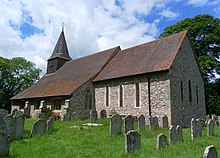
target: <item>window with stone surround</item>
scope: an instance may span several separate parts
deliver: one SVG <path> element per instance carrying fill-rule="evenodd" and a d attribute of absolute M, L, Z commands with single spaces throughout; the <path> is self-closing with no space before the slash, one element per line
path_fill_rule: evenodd
<path fill-rule="evenodd" d="M 192 92 L 191 81 L 189 79 L 188 83 L 189 89 L 189 101 L 192 102 Z"/>
<path fill-rule="evenodd" d="M 106 107 L 109 107 L 109 87 L 107 85 L 106 90 Z"/>
<path fill-rule="evenodd" d="M 61 100 L 55 100 L 53 104 L 53 105 L 52 109 L 55 110 L 61 110 Z"/>
<path fill-rule="evenodd" d="M 139 89 L 139 83 L 136 83 L 135 86 L 136 100 L 136 102 L 135 107 L 138 108 L 140 107 L 140 96 L 139 91 L 140 87 Z"/>
<path fill-rule="evenodd" d="M 91 92 L 88 88 L 85 92 L 84 99 L 84 105 L 85 109 L 92 109 L 92 97 Z"/>
<path fill-rule="evenodd" d="M 180 87 L 181 99 L 183 102 L 183 82 L 181 80 L 180 85 L 181 83 Z"/>
<path fill-rule="evenodd" d="M 122 107 L 123 107 L 123 86 L 121 84 L 119 87 L 119 106 Z"/>

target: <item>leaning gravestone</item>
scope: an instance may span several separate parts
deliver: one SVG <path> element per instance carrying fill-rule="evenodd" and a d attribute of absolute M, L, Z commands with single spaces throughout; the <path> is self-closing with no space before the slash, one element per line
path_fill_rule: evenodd
<path fill-rule="evenodd" d="M 91 110 L 90 113 L 90 121 L 92 122 L 96 122 L 97 118 L 97 111 L 95 110 Z"/>
<path fill-rule="evenodd" d="M 157 147 L 156 147 L 158 150 L 163 148 L 167 146 L 168 142 L 167 141 L 167 136 L 164 134 L 159 134 L 157 137 Z"/>
<path fill-rule="evenodd" d="M 140 132 L 145 129 L 145 117 L 142 115 L 138 117 L 138 132 Z"/>
<path fill-rule="evenodd" d="M 110 121 L 110 135 L 119 134 L 121 134 L 122 124 L 122 119 L 120 115 L 118 114 L 113 114 L 115 115 L 111 116 Z"/>
<path fill-rule="evenodd" d="M 55 121 L 54 117 L 50 117 L 48 122 L 47 125 L 47 129 L 49 130 L 53 128 L 54 124 L 54 119 Z"/>
<path fill-rule="evenodd" d="M 20 115 L 16 116 L 15 117 L 15 122 L 16 126 L 15 131 L 15 139 L 19 139 L 23 137 L 24 128 L 24 124 L 25 120 L 24 116 Z"/>
<path fill-rule="evenodd" d="M 165 114 L 162 118 L 162 128 L 168 128 L 168 118 Z"/>
<path fill-rule="evenodd" d="M 127 115 L 124 120 L 124 124 L 125 132 L 126 133 L 131 130 L 134 130 L 134 117 L 133 119 L 132 115 Z"/>
<path fill-rule="evenodd" d="M 209 145 L 211 146 L 207 146 L 204 152 L 203 157 L 204 158 L 218 158 L 217 151 L 213 145 Z"/>
<path fill-rule="evenodd" d="M 5 126 L 5 131 L 7 135 L 9 135 L 11 140 L 15 139 L 15 131 L 16 133 L 15 128 L 16 130 L 16 124 L 15 119 L 16 121 L 15 117 L 11 116 L 13 115 L 9 115 L 4 118 Z"/>
<path fill-rule="evenodd" d="M 32 128 L 31 135 L 30 133 L 30 137 L 32 137 L 36 135 L 41 135 L 41 136 L 45 134 L 47 126 L 46 121 L 41 119 L 40 119 L 36 122 L 35 122 Z"/>
<path fill-rule="evenodd" d="M 139 150 L 141 146 L 141 138 L 139 133 L 133 130 L 131 130 L 127 132 L 125 136 L 125 152 L 127 153 L 137 150 Z"/>
<path fill-rule="evenodd" d="M 208 123 L 207 124 L 207 135 L 209 136 L 213 136 L 214 134 L 214 127 L 215 123 L 213 119 L 209 119 Z"/>
<path fill-rule="evenodd" d="M 38 119 L 46 120 L 46 113 L 40 113 L 38 117 Z"/>
<path fill-rule="evenodd" d="M 4 156 L 9 155 L 10 147 L 10 141 L 9 137 L 5 132 L 1 131 L 0 132 L 0 156 Z"/>
<path fill-rule="evenodd" d="M 63 121 L 71 121 L 71 113 L 69 112 L 65 112 L 67 113 L 64 113 L 63 117 Z"/>
<path fill-rule="evenodd" d="M 107 113 L 105 109 L 103 109 L 102 111 L 101 109 L 100 115 L 101 119 L 107 118 Z"/>

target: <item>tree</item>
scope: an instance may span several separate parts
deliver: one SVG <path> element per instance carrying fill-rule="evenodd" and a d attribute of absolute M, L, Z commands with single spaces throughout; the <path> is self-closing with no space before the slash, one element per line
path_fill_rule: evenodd
<path fill-rule="evenodd" d="M 11 58 L 13 59 L 8 59 L 1 57 L 0 58 L 0 108 L 4 108 L 8 110 L 10 110 L 11 107 L 10 98 L 27 88 L 36 82 L 39 78 L 39 77 L 41 70 L 37 68 L 35 68 L 35 64 L 21 57 Z"/>
<path fill-rule="evenodd" d="M 188 30 L 197 58 L 199 65 L 201 68 L 205 81 L 206 97 L 207 109 L 207 113 L 213 113 L 220 114 L 220 95 L 219 90 L 220 86 L 220 82 L 216 75 L 220 75 L 220 19 L 211 16 L 206 14 L 202 15 L 199 15 L 193 18 L 188 18 L 181 21 L 173 25 L 166 27 L 160 37 L 163 37 L 180 32 L 181 31 Z"/>

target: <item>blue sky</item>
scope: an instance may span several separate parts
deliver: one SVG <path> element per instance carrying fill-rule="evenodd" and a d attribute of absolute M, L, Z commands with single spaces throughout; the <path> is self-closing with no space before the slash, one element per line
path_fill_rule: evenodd
<path fill-rule="evenodd" d="M 20 56 L 35 63 L 35 65 L 45 71 L 47 60 L 51 54 L 54 48 L 62 27 L 62 23 L 65 22 L 65 33 L 70 54 L 72 58 L 76 58 L 80 57 L 119 45 L 122 49 L 157 39 L 165 27 L 176 23 L 186 18 L 191 18 L 200 14 L 209 14 L 220 19 L 220 0 L 131 0 L 70 0 L 66 1 L 56 0 L 15 0 L 0 0 L 0 8 L 1 12 L 0 23 L 1 34 L 0 43 L 0 56 L 10 58 Z"/>

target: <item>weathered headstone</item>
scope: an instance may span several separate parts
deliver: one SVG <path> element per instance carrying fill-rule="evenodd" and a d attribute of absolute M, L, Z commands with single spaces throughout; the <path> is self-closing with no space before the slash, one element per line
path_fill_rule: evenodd
<path fill-rule="evenodd" d="M 164 134 L 159 134 L 157 137 L 157 147 L 155 148 L 160 149 L 161 149 L 167 146 L 168 142 L 167 141 L 167 136 Z"/>
<path fill-rule="evenodd" d="M 5 132 L 1 131 L 0 132 L 0 156 L 4 156 L 9 155 L 10 147 L 10 141 L 9 137 Z"/>
<path fill-rule="evenodd" d="M 126 153 L 133 152 L 131 151 L 139 150 L 141 146 L 141 138 L 139 133 L 133 130 L 131 130 L 127 132 L 125 136 L 125 149 Z"/>
<path fill-rule="evenodd" d="M 3 131 L 5 127 L 4 118 L 8 115 L 8 111 L 4 109 L 0 109 L 0 130 L 2 130 Z"/>
<path fill-rule="evenodd" d="M 150 127 L 151 131 L 157 130 L 159 127 L 158 119 L 155 115 L 154 117 L 150 116 L 149 119 Z"/>
<path fill-rule="evenodd" d="M 218 158 L 218 156 L 216 148 L 215 149 L 214 145 L 209 145 L 211 146 L 207 146 L 204 152 L 203 157 L 204 158 Z"/>
<path fill-rule="evenodd" d="M 38 117 L 38 119 L 46 120 L 46 113 L 40 113 Z"/>
<path fill-rule="evenodd" d="M 15 116 L 15 115 L 18 110 L 17 109 L 13 109 L 11 114 L 13 115 L 11 116 Z"/>
<path fill-rule="evenodd" d="M 23 115 L 23 112 L 21 111 L 16 111 L 14 116 Z"/>
<path fill-rule="evenodd" d="M 90 113 L 90 121 L 92 122 L 96 122 L 97 118 L 97 111 L 95 110 L 91 110 Z"/>
<path fill-rule="evenodd" d="M 127 115 L 124 120 L 124 124 L 125 132 L 126 133 L 131 130 L 134 130 L 134 117 L 133 119 L 132 115 Z"/>
<path fill-rule="evenodd" d="M 71 120 L 75 120 L 79 119 L 79 114 L 77 112 L 73 112 L 71 115 Z"/>
<path fill-rule="evenodd" d="M 177 134 L 176 130 L 176 126 L 172 125 L 171 127 L 170 125 L 169 132 L 169 142 L 172 144 L 176 143 L 177 139 L 177 135 L 176 132 Z"/>
<path fill-rule="evenodd" d="M 63 119 L 61 120 L 66 121 L 70 121 L 71 119 L 71 113 L 70 112 L 66 112 L 65 114 L 64 112 Z"/>
<path fill-rule="evenodd" d="M 32 130 L 30 136 L 31 137 L 35 136 L 36 135 L 40 135 L 41 136 L 45 134 L 47 126 L 46 120 L 39 119 L 39 120 L 36 121 L 38 122 L 35 122 L 32 128 Z"/>
<path fill-rule="evenodd" d="M 142 115 L 138 117 L 138 132 L 140 132 L 145 129 L 145 117 Z"/>
<path fill-rule="evenodd" d="M 15 116 L 15 122 L 16 126 L 15 131 L 15 139 L 19 139 L 23 137 L 24 127 L 25 118 L 21 115 L 17 115 L 19 116 Z"/>
<path fill-rule="evenodd" d="M 102 111 L 101 109 L 100 115 L 101 119 L 107 118 L 107 113 L 105 109 L 103 109 Z"/>
<path fill-rule="evenodd" d="M 5 126 L 5 131 L 7 135 L 9 135 L 11 140 L 15 139 L 15 134 L 16 130 L 15 132 L 16 126 L 16 122 L 14 121 L 16 121 L 15 117 L 11 116 L 13 115 L 8 115 L 4 118 Z"/>
<path fill-rule="evenodd" d="M 177 141 L 183 142 L 183 133 L 182 135 L 183 131 L 182 133 L 182 127 L 179 125 L 177 125 L 176 130 L 176 137 Z"/>
<path fill-rule="evenodd" d="M 47 124 L 47 128 L 49 131 L 52 127 L 53 129 L 54 123 L 54 119 L 55 121 L 54 117 L 50 117 Z"/>
<path fill-rule="evenodd" d="M 113 114 L 115 115 L 111 116 L 110 121 L 110 135 L 119 134 L 121 134 L 122 124 L 122 119 L 120 115 L 118 114 Z"/>
<path fill-rule="evenodd" d="M 162 118 L 162 128 L 168 128 L 168 118 L 165 114 Z"/>
<path fill-rule="evenodd" d="M 207 124 L 207 135 L 209 136 L 213 136 L 214 134 L 214 127 L 215 123 L 213 119 L 209 119 L 208 123 Z"/>
<path fill-rule="evenodd" d="M 192 118 L 191 123 L 191 138 L 192 140 L 196 138 L 197 137 L 201 137 L 202 135 L 202 127 L 201 120 L 199 119 Z"/>

